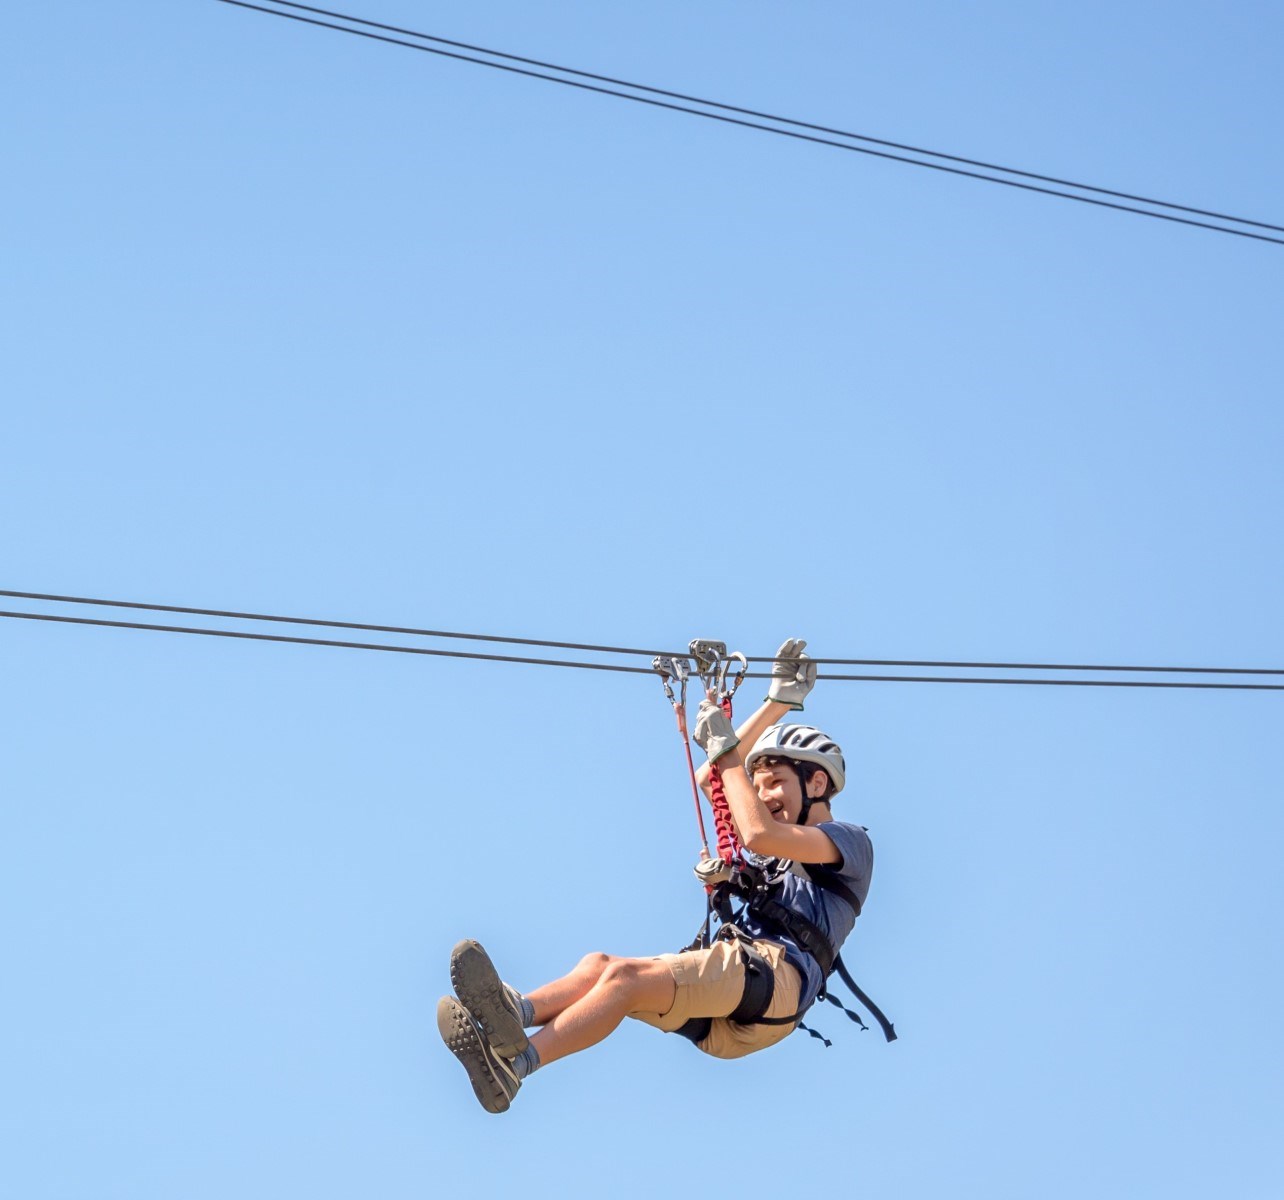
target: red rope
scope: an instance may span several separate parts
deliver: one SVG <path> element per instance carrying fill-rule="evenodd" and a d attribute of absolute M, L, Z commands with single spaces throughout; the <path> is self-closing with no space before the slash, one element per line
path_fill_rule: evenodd
<path fill-rule="evenodd" d="M 722 782 L 722 772 L 716 763 L 710 765 L 710 799 L 717 837 L 718 854 L 725 863 L 731 864 L 740 856 L 741 852 Z M 732 705 L 730 697 L 722 699 L 722 709 L 730 721 L 732 715 Z"/>
<path fill-rule="evenodd" d="M 704 853 L 708 855 L 708 841 L 700 803 L 700 796 L 686 722 L 685 709 L 675 700 L 674 705 L 678 728 L 683 741 L 689 772 L 694 804 L 700 831 L 701 843 Z"/>

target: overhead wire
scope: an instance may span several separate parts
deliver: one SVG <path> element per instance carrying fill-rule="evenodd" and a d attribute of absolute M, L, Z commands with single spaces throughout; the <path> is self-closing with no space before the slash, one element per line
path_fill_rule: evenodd
<path fill-rule="evenodd" d="M 218 0 L 217 2 L 459 61 L 776 135 L 1036 193 L 1250 239 L 1284 245 L 1284 239 L 996 176 L 801 132 L 801 129 L 821 130 L 829 128 L 764 114 L 763 117 L 794 128 L 779 128 L 741 117 L 722 115 L 728 112 L 753 113 L 753 110 L 691 98 L 691 101 L 722 109 L 715 113 L 651 97 L 682 95 L 644 86 L 620 83 L 651 95 L 637 95 L 581 80 L 609 78 L 552 66 L 551 68 L 579 76 L 580 79 L 565 78 L 509 64 L 510 62 L 536 62 L 500 52 L 480 51 L 508 59 L 509 62 L 498 62 L 353 27 L 360 23 L 374 28 L 395 29 L 342 14 L 328 14 L 351 23 L 342 25 L 243 0 Z M 1284 232 L 1284 226 L 1224 215 L 1183 205 L 1135 197 L 1143 202 L 1186 212 L 1215 216 L 1217 219 Z M 984 166 L 1024 178 L 1037 178 L 1052 181 L 1055 178 L 1009 168 Z M 1065 183 L 1098 194 L 1132 198 L 1129 194 L 1081 184 Z M 917 149 L 914 152 L 955 162 L 977 163 L 979 161 Z M 901 145 L 837 130 L 838 135 L 885 145 Z M 464 45 L 433 36 L 404 31 L 406 35 L 451 45 Z M 304 5 L 289 5 L 304 11 L 327 12 Z"/>
<path fill-rule="evenodd" d="M 684 653 L 661 650 L 651 650 L 507 636 L 437 630 L 415 627 L 279 615 L 163 604 L 5 590 L 0 589 L 0 596 L 53 602 L 216 617 L 242 620 L 270 622 L 464 640 L 630 655 L 684 657 Z"/>
<path fill-rule="evenodd" d="M 438 657 L 551 666 L 654 675 L 653 669 L 620 665 L 546 659 L 443 650 L 433 648 L 312 638 L 184 626 L 179 626 L 10 611 L 0 611 L 0 617 L 90 626 L 132 629 L 248 640 L 378 651 Z"/>
<path fill-rule="evenodd" d="M 94 606 L 345 629 L 584 651 L 593 653 L 690 659 L 689 652 L 440 630 L 417 627 L 281 615 L 232 610 L 0 589 L 0 597 Z M 1264 668 L 1015 662 L 811 657 L 810 661 L 818 665 L 894 666 L 922 668 L 1117 672 L 1273 676 L 1284 676 L 1284 669 Z M 771 663 L 774 656 L 746 656 L 749 663 Z"/>
<path fill-rule="evenodd" d="M 274 6 L 307 12 L 489 56 L 557 72 L 738 114 L 966 165 L 1151 205 L 1284 233 L 1284 226 L 1245 218 L 1010 167 L 783 116 L 595 73 L 367 19 L 289 0 L 268 0 Z"/>
<path fill-rule="evenodd" d="M 810 660 L 821 665 L 899 666 L 929 668 L 1067 671 L 1085 672 L 1089 671 L 1190 674 L 1272 676 L 1284 676 L 1284 669 L 1199 667 L 1105 664 L 1078 664 L 1023 662 L 993 662 L 944 660 L 866 659 L 817 657 Z M 749 662 L 774 662 L 774 658 L 749 656 Z"/>
<path fill-rule="evenodd" d="M 143 630 L 266 642 L 333 647 L 458 659 L 550 666 L 649 675 L 656 674 L 653 668 L 604 663 L 442 650 L 435 648 L 258 633 L 244 631 L 67 616 L 58 614 L 0 610 L 0 617 L 74 625 Z M 0 590 L 0 595 L 28 599 L 275 622 L 499 642 L 617 654 L 651 654 L 645 650 L 429 630 L 216 610 Z M 832 681 L 949 683 L 1015 685 L 1223 690 L 1284 691 L 1284 684 L 1163 680 L 1071 679 L 826 673 L 818 677 Z M 1077 668 L 1062 664 L 1050 665 L 1026 664 L 1026 669 L 1162 671 L 1184 671 L 1180 668 L 1150 667 L 1122 667 Z M 1189 672 L 1278 675 L 1284 672 L 1271 670 L 1192 668 Z M 1001 664 L 936 663 L 928 665 L 993 669 Z M 817 660 L 813 661 L 837 663 L 893 662 L 898 660 Z M 770 678 L 770 672 L 748 672 L 746 678 Z M 774 660 L 755 658 L 754 663 Z"/>

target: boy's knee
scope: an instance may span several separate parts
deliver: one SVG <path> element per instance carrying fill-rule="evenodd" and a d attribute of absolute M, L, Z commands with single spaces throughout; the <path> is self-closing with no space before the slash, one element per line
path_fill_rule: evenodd
<path fill-rule="evenodd" d="M 636 988 L 643 978 L 647 964 L 636 960 L 624 958 L 611 958 L 606 964 L 599 979 L 602 986 L 622 988 L 628 991 Z"/>
<path fill-rule="evenodd" d="M 583 957 L 575 970 L 590 973 L 595 977 L 599 978 L 613 960 L 612 956 L 602 952 L 593 952 Z"/>
<path fill-rule="evenodd" d="M 672 973 L 668 966 L 658 960 L 617 958 L 610 963 L 599 980 L 599 986 L 614 992 L 625 1002 L 628 1011 L 640 1010 L 665 1012 L 672 1004 L 675 985 Z"/>

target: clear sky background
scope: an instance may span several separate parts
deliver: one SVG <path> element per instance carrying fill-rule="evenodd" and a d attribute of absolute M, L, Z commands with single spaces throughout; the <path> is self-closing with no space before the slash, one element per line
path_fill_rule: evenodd
<path fill-rule="evenodd" d="M 1280 247 L 1019 193 L 561 89 L 198 0 L 50 1 L 11 7 L 0 52 L 4 160 L 0 587 L 599 643 L 677 648 L 702 635 L 763 655 L 792 635 L 828 656 L 1282 667 Z M 680 746 L 658 684 L 648 678 L 0 620 L 0 1193 L 26 1200 L 653 1195 L 692 1188 L 795 1187 L 898 1197 L 1277 1197 L 1284 1194 L 1280 694 L 821 683 L 804 714 L 840 738 L 851 770 L 837 814 L 871 827 L 877 873 L 847 958 L 902 1034 L 890 1047 L 828 1008 L 816 1015 L 834 1048 L 803 1038 L 729 1065 L 640 1026 L 532 1078 L 506 1117 L 485 1115 L 434 1029 L 452 943 L 477 936 L 516 985 L 531 988 L 593 949 L 648 955 L 686 942 L 704 901 L 689 871 L 697 841 Z M 1284 224 L 1279 124 L 1284 13 L 1270 3 L 604 4 L 363 0 L 359 14 L 552 61 L 1002 163 Z"/>

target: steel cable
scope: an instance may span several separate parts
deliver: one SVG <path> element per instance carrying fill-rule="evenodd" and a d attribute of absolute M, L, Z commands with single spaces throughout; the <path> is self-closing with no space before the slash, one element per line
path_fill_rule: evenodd
<path fill-rule="evenodd" d="M 389 644 L 300 637 L 252 632 L 66 616 L 54 614 L 0 610 L 0 617 L 4 618 L 86 626 L 142 630 L 265 642 L 321 646 L 471 660 L 538 665 L 649 675 L 655 675 L 654 669 L 611 663 L 599 663 L 489 654 Z M 1216 690 L 1284 690 L 1284 684 L 1221 683 L 1198 681 L 1039 679 L 1029 678 L 855 674 L 825 674 L 817 677 L 832 681 L 935 683 Z M 749 672 L 746 678 L 767 679 L 771 677 L 769 672 Z"/>
<path fill-rule="evenodd" d="M 66 604 L 106 607 L 352 630 L 584 651 L 592 653 L 689 659 L 687 651 L 660 650 L 431 629 L 416 627 L 269 614 L 240 611 L 0 589 L 0 596 Z M 1284 669 L 1162 666 L 1148 665 L 1086 664 L 814 657 L 810 660 L 818 665 L 1000 670 L 1038 670 L 1042 671 L 1273 676 L 1284 676 Z M 775 660 L 770 656 L 747 656 L 750 663 L 769 663 Z M 847 678 L 829 674 L 825 678 Z"/>
<path fill-rule="evenodd" d="M 837 141 L 827 138 L 698 109 L 502 63 L 329 22 L 242 0 L 216 0 L 222 3 L 375 41 L 391 44 L 450 59 L 631 101 L 637 103 L 856 153 L 1078 202 L 1250 239 L 1284 245 L 1284 239 L 1076 194 L 900 155 Z M 1236 218 L 1225 218 L 1266 228 L 1284 228 Z M 1028 173 L 999 168 L 1010 173 L 1042 178 Z M 1177 205 L 1168 206 L 1186 211 L 1200 211 Z M 1085 189 L 1111 194 L 1104 189 Z"/>
<path fill-rule="evenodd" d="M 1283 226 L 1087 184 L 928 149 L 833 127 L 786 117 L 574 68 L 354 16 L 288 0 L 268 0 L 277 7 L 297 10 L 506 60 L 612 85 L 813 131 L 1057 185 L 1284 233 Z"/>

